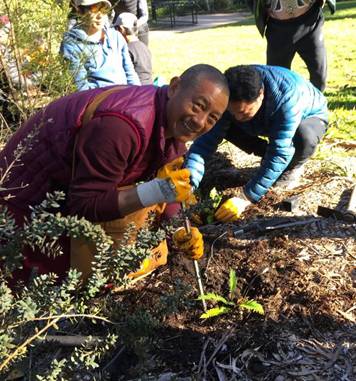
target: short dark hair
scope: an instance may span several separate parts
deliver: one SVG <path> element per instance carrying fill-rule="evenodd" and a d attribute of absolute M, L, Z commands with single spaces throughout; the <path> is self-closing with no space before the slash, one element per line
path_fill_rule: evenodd
<path fill-rule="evenodd" d="M 224 74 L 227 80 L 230 92 L 230 101 L 246 101 L 248 102 L 256 100 L 264 86 L 263 85 L 262 77 L 258 71 L 254 66 L 246 65 L 237 65 L 239 66 L 232 67 L 226 70 Z"/>
<path fill-rule="evenodd" d="M 188 87 L 196 85 L 201 78 L 205 78 L 218 85 L 221 89 L 225 91 L 228 96 L 229 92 L 229 89 L 227 81 L 225 77 L 222 72 L 213 66 L 206 64 L 196 64 L 185 70 L 180 77 L 182 87 Z"/>

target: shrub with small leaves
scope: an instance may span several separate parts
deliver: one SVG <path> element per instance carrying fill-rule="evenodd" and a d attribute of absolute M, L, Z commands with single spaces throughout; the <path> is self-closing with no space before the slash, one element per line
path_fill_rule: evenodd
<path fill-rule="evenodd" d="M 65 195 L 59 191 L 48 195 L 45 201 L 31 209 L 31 213 L 21 227 L 16 226 L 11 215 L 5 208 L 1 209 L 2 225 L 7 226 L 0 239 L 0 250 L 3 260 L 0 287 L 0 318 L 2 323 L 0 330 L 0 374 L 6 374 L 19 359 L 29 356 L 28 348 L 31 348 L 32 361 L 31 365 L 33 374 L 37 373 L 37 380 L 72 380 L 74 376 L 98 367 L 100 361 L 117 342 L 117 327 L 110 321 L 110 317 L 103 314 L 101 306 L 92 301 L 109 281 L 119 285 L 127 284 L 126 275 L 136 269 L 139 264 L 166 235 L 162 229 L 154 229 L 148 226 L 138 232 L 137 241 L 131 243 L 132 228 L 127 230 L 123 243 L 117 247 L 113 247 L 111 238 L 107 236 L 101 227 L 73 216 L 63 216 L 57 211 Z M 22 258 L 21 249 L 27 245 L 35 249 L 40 249 L 44 256 L 54 257 L 62 254 L 62 249 L 57 240 L 62 236 L 82 238 L 92 243 L 96 251 L 95 260 L 92 265 L 93 272 L 87 282 L 83 283 L 80 273 L 74 269 L 69 270 L 66 278 L 60 282 L 56 274 L 36 275 L 27 285 L 17 288 L 17 292 L 12 291 L 7 284 L 6 277 Z M 88 324 L 98 321 L 103 323 L 97 328 L 102 335 L 97 339 L 95 348 L 91 343 L 85 343 L 50 360 L 51 350 L 47 354 L 49 358 L 44 369 L 41 355 L 41 343 L 49 332 L 52 336 L 59 329 L 65 330 L 68 334 L 79 325 L 84 327 Z M 151 325 L 150 319 L 144 316 L 141 324 Z"/>

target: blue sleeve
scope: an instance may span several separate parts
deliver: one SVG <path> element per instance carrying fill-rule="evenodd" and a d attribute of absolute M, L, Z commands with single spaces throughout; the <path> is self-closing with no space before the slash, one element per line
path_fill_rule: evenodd
<path fill-rule="evenodd" d="M 185 167 L 190 170 L 190 175 L 191 183 L 195 189 L 198 187 L 203 177 L 205 170 L 205 160 L 211 156 L 216 150 L 218 146 L 226 135 L 226 131 L 230 126 L 230 117 L 228 113 L 225 113 L 221 119 L 217 122 L 213 129 L 196 140 L 191 147 L 187 155 L 185 163 Z"/>
<path fill-rule="evenodd" d="M 69 63 L 69 67 L 74 79 L 76 86 L 79 91 L 89 89 L 96 86 L 90 86 L 90 82 L 88 80 L 88 74 L 84 64 L 86 58 L 84 52 L 80 50 L 76 44 L 72 43 L 72 41 L 68 39 L 62 41 L 60 51 L 63 56 Z"/>
<path fill-rule="evenodd" d="M 128 46 L 126 42 L 122 36 L 118 31 L 119 39 L 123 39 L 118 43 L 122 46 L 121 50 L 123 67 L 126 75 L 127 81 L 128 84 L 133 85 L 141 85 L 139 78 L 134 68 L 129 52 Z"/>
<path fill-rule="evenodd" d="M 261 198 L 277 180 L 287 167 L 294 155 L 295 151 L 293 144 L 293 138 L 298 127 L 302 119 L 302 112 L 298 104 L 298 95 L 288 95 L 286 100 L 280 107 L 271 121 L 270 129 L 269 142 L 266 152 L 259 169 L 256 175 L 245 185 L 244 190 L 246 196 L 254 202 L 258 202 Z"/>

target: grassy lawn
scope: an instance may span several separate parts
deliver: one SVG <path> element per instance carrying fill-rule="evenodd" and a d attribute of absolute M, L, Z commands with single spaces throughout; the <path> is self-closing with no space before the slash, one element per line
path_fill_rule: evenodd
<path fill-rule="evenodd" d="M 189 66 L 198 63 L 208 63 L 224 70 L 233 65 L 255 63 L 265 63 L 266 40 L 260 37 L 252 16 L 245 20 L 232 25 L 183 33 L 165 32 L 155 32 L 151 34 L 150 45 L 153 57 L 154 72 L 164 77 L 167 81 L 173 76 L 180 73 Z M 324 29 L 328 58 L 328 85 L 325 93 L 329 100 L 330 116 L 330 127 L 328 131 L 328 140 L 356 140 L 356 34 L 356 1 L 345 1 L 337 4 L 338 10 L 332 17 L 327 9 L 325 9 L 326 20 Z M 302 60 L 297 56 L 293 63 L 293 69 L 308 77 L 308 73 Z M 355 150 L 345 150 L 334 146 L 333 156 L 355 155 Z M 324 156 L 322 146 L 319 155 Z"/>

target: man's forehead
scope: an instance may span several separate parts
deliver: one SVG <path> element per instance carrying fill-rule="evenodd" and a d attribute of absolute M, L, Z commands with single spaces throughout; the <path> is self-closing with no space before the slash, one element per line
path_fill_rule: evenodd
<path fill-rule="evenodd" d="M 192 87 L 197 95 L 198 96 L 206 96 L 208 97 L 212 95 L 216 92 L 220 92 L 223 88 L 220 84 L 213 80 L 206 77 L 204 77 L 197 79 L 192 85 Z"/>

